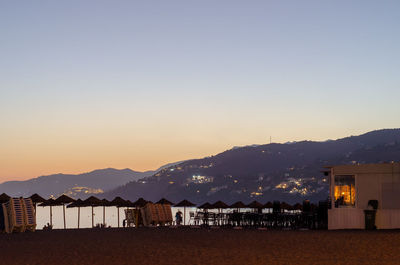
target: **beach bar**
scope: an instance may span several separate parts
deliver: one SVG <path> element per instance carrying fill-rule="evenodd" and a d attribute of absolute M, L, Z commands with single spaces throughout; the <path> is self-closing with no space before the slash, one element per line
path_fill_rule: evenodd
<path fill-rule="evenodd" d="M 368 228 L 377 229 L 400 229 L 400 162 L 393 162 L 391 163 L 343 165 L 328 167 L 329 171 L 330 195 L 331 206 L 328 210 L 328 229 L 364 229 Z"/>

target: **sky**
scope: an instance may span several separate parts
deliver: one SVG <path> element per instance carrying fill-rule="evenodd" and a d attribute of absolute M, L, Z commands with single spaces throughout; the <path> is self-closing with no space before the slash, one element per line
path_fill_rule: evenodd
<path fill-rule="evenodd" d="M 344 1 L 267 1 L 204 0 L 136 1 L 71 0 L 67 1 L 0 1 L 0 181 L 19 180 L 55 173 L 79 173 L 107 167 L 128 168 L 140 171 L 153 169 L 170 162 L 213 155 L 236 146 L 273 142 L 335 139 L 379 129 L 400 127 L 400 1 Z"/>

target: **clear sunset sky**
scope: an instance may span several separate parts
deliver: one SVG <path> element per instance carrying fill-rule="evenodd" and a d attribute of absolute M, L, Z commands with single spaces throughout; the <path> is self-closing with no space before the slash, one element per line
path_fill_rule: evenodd
<path fill-rule="evenodd" d="M 0 1 L 0 181 L 23 179 L 54 173 L 78 173 L 108 167 L 150 170 L 169 162 L 212 155 L 238 145 L 268 143 L 271 135 L 273 143 L 300 140 L 325 140 L 360 134 L 375 129 L 400 127 L 400 1 L 306 1 L 236 1 L 232 0 L 172 1 L 103 1 L 99 0 L 39 1 Z"/>

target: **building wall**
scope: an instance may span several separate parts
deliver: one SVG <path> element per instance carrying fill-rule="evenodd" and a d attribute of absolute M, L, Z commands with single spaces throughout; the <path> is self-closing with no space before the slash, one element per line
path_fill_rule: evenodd
<path fill-rule="evenodd" d="M 333 208 L 328 210 L 328 229 L 361 229 L 365 227 L 364 220 L 364 211 L 356 208 Z"/>
<path fill-rule="evenodd" d="M 331 184 L 330 191 L 332 201 L 334 202 L 334 189 L 335 183 L 334 179 L 335 175 L 355 175 L 355 182 L 356 196 L 355 207 L 334 208 L 334 203 L 332 203 L 332 208 L 328 212 L 328 229 L 364 229 L 365 225 L 364 216 L 364 210 L 367 209 L 368 200 L 378 200 L 379 204 L 376 219 L 376 225 L 378 229 L 385 229 L 400 228 L 400 163 L 389 163 L 387 164 L 349 165 L 331 167 Z"/>

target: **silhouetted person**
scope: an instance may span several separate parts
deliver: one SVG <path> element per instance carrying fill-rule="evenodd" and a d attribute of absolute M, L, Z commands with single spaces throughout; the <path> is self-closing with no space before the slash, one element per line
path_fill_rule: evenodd
<path fill-rule="evenodd" d="M 175 216 L 176 220 L 176 224 L 178 225 L 181 225 L 182 219 L 182 212 L 180 211 L 178 211 Z"/>

